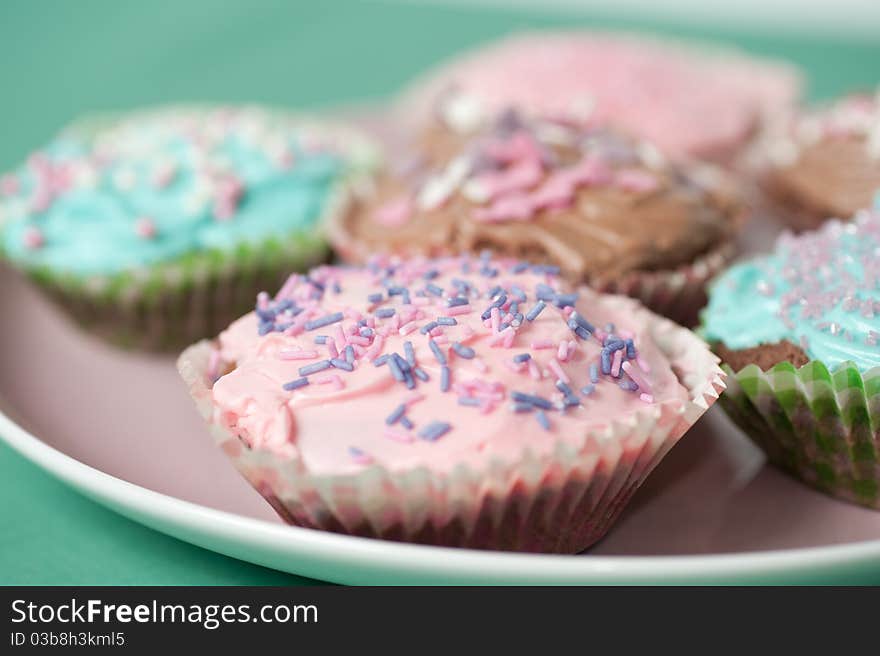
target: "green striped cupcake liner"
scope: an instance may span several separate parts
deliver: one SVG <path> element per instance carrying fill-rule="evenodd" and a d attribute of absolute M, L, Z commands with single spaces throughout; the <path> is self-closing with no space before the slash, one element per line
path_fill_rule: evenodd
<path fill-rule="evenodd" d="M 257 291 L 277 289 L 292 271 L 301 271 L 327 260 L 329 250 L 323 235 L 318 231 L 295 233 L 281 239 L 272 239 L 253 244 L 242 243 L 233 251 L 208 251 L 192 254 L 174 261 L 110 276 L 68 277 L 48 269 L 31 269 L 24 273 L 84 329 L 120 347 L 158 351 L 174 351 L 208 335 L 213 335 L 224 329 L 233 321 L 253 308 Z"/>
<path fill-rule="evenodd" d="M 811 361 L 799 368 L 788 362 L 782 362 L 765 372 L 752 363 L 736 373 L 725 363 L 728 387 L 719 402 L 730 417 L 766 454 L 769 461 L 812 487 L 837 498 L 880 510 L 880 366 L 863 373 L 851 362 L 845 362 L 832 373 L 821 361 Z"/>

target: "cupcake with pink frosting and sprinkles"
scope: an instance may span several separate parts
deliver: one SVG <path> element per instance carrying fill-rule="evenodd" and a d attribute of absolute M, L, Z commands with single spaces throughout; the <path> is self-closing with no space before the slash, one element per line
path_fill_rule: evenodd
<path fill-rule="evenodd" d="M 880 209 L 859 211 L 850 222 L 829 221 L 818 231 L 780 237 L 773 253 L 732 267 L 714 283 L 701 331 L 721 357 L 730 378 L 721 403 L 731 417 L 766 453 L 770 461 L 808 484 L 841 499 L 880 509 L 880 256 Z"/>
<path fill-rule="evenodd" d="M 595 125 L 609 125 L 651 141 L 672 157 L 696 157 L 726 164 L 736 163 L 745 147 L 771 119 L 791 112 L 801 94 L 801 74 L 789 64 L 758 58 L 718 45 L 680 43 L 643 35 L 578 31 L 522 32 L 461 54 L 421 76 L 404 93 L 397 107 L 401 120 L 412 123 L 434 115 L 453 133 L 469 134 L 512 105 L 531 115 L 555 117 Z"/>
<path fill-rule="evenodd" d="M 347 534 L 429 544 L 503 550 L 576 553 L 602 538 L 641 483 L 666 453 L 715 400 L 724 385 L 717 358 L 695 334 L 649 312 L 636 301 L 571 285 L 549 268 L 508 258 L 494 259 L 488 255 L 406 259 L 377 256 L 360 267 L 322 267 L 291 277 L 274 295 L 260 294 L 253 312 L 236 321 L 215 340 L 197 343 L 181 355 L 178 368 L 216 439 L 242 473 L 288 523 Z"/>
<path fill-rule="evenodd" d="M 122 345 L 160 349 L 177 348 L 221 329 L 252 305 L 253 293 L 281 282 L 290 270 L 304 269 L 326 258 L 325 220 L 347 209 L 352 188 L 370 175 L 376 152 L 368 139 L 348 126 L 327 124 L 254 107 L 171 107 L 111 117 L 97 116 L 75 123 L 44 148 L 32 154 L 21 168 L 0 178 L 0 254 L 15 268 L 27 274 L 86 327 Z"/>
<path fill-rule="evenodd" d="M 368 191 L 358 196 L 354 210 L 329 222 L 330 241 L 339 255 L 350 262 L 365 262 L 373 253 L 451 255 L 488 249 L 498 255 L 518 258 L 556 268 L 573 283 L 587 283 L 599 290 L 633 296 L 657 312 L 689 326 L 696 322 L 698 310 L 705 304 L 705 284 L 730 261 L 745 208 L 736 187 L 723 172 L 711 166 L 666 158 L 653 144 L 606 128 L 591 128 L 560 120 L 530 118 L 511 108 L 490 124 L 466 139 L 449 141 L 446 131 L 427 128 L 404 158 L 387 157 L 389 164 L 376 177 Z"/>

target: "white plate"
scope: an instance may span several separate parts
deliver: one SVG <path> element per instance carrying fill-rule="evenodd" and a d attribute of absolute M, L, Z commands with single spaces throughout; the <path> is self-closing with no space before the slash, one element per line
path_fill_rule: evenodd
<path fill-rule="evenodd" d="M 880 513 L 832 500 L 765 466 L 761 454 L 729 423 L 719 408 L 713 408 L 667 457 L 636 496 L 610 535 L 585 555 L 571 556 L 516 554 L 427 547 L 349 537 L 283 525 L 213 445 L 176 373 L 172 359 L 121 352 L 81 335 L 18 278 L 0 270 L 0 299 L 16 312 L 0 312 L 0 397 L 5 414 L 0 414 L 0 436 L 23 455 L 83 493 L 133 519 L 184 540 L 241 559 L 309 577 L 350 584 L 434 583 L 565 583 L 574 584 L 661 583 L 880 582 Z"/>

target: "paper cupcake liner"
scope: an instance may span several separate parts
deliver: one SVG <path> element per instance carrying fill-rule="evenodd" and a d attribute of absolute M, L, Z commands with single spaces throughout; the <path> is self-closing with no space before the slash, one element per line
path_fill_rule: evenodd
<path fill-rule="evenodd" d="M 238 317 L 252 309 L 258 291 L 277 289 L 291 272 L 305 270 L 327 260 L 329 253 L 325 230 L 331 218 L 350 210 L 353 190 L 364 183 L 378 164 L 380 150 L 369 136 L 344 124 L 318 120 L 279 110 L 268 109 L 281 120 L 289 121 L 305 134 L 314 134 L 329 144 L 337 144 L 344 149 L 350 161 L 351 172 L 332 189 L 322 215 L 313 227 L 253 243 L 238 243 L 233 250 L 196 252 L 174 260 L 111 275 L 71 276 L 47 268 L 24 270 L 25 274 L 84 329 L 121 347 L 161 351 L 176 351 L 197 340 L 217 333 Z M 66 128 L 67 132 L 91 135 L 120 119 L 138 116 L 138 111 L 125 114 L 113 113 L 87 116 Z M 183 105 L 176 109 L 203 109 L 209 106 Z M 140 111 L 144 114 L 155 112 L 154 108 Z"/>
<path fill-rule="evenodd" d="M 50 270 L 32 270 L 27 272 L 30 278 L 83 329 L 121 347 L 160 351 L 177 350 L 203 337 L 217 333 L 238 317 L 252 309 L 258 290 L 278 288 L 292 270 L 304 270 L 327 259 L 328 248 L 319 233 L 301 233 L 282 239 L 271 239 L 256 245 L 242 245 L 231 253 L 209 252 L 195 254 L 178 261 L 116 275 L 81 278 L 62 277 Z"/>
<path fill-rule="evenodd" d="M 496 458 L 477 468 L 462 464 L 446 474 L 423 467 L 396 471 L 375 463 L 352 475 L 324 475 L 312 473 L 297 454 L 286 460 L 269 452 L 251 449 L 216 418 L 207 371 L 213 347 L 207 340 L 188 348 L 178 361 L 179 370 L 215 439 L 242 474 L 286 522 L 300 526 L 359 536 L 436 545 L 531 552 L 574 553 L 587 549 L 607 532 L 638 487 L 673 445 L 714 402 L 725 385 L 718 360 L 698 337 L 659 316 L 653 326 L 653 337 L 668 356 L 681 381 L 689 391 L 689 401 L 640 406 L 631 415 L 607 427 L 588 432 L 578 444 L 558 442 L 550 453 L 537 454 L 528 449 L 508 460 Z M 645 312 L 628 299 L 619 298 L 637 311 Z"/>
<path fill-rule="evenodd" d="M 757 365 L 749 365 L 734 373 L 726 363 L 728 389 L 721 399 L 721 405 L 734 422 L 765 452 L 769 461 L 811 486 L 837 498 L 880 510 L 880 366 L 862 374 L 852 362 L 845 363 L 832 373 L 821 361 L 811 361 L 799 368 L 788 362 L 779 363 L 765 373 Z"/>

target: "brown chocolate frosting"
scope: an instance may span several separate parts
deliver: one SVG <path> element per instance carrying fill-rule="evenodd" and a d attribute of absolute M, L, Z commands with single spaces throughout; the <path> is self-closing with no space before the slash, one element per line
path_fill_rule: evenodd
<path fill-rule="evenodd" d="M 847 97 L 828 107 L 801 116 L 786 128 L 788 134 L 770 140 L 770 159 L 774 161 L 763 180 L 765 190 L 799 229 L 815 227 L 829 218 L 849 219 L 859 210 L 870 207 L 880 186 L 880 143 L 873 143 L 880 135 L 880 100 L 864 96 Z"/>
<path fill-rule="evenodd" d="M 725 244 L 731 238 L 740 206 L 718 172 L 710 167 L 669 163 L 649 146 L 604 130 L 591 130 L 558 124 L 526 124 L 514 114 L 507 114 L 494 126 L 468 140 L 436 125 L 423 133 L 416 145 L 417 161 L 406 166 L 389 167 L 376 185 L 336 227 L 335 241 L 343 256 L 360 261 L 373 252 L 436 254 L 487 250 L 537 263 L 558 265 L 569 278 L 581 281 L 616 279 L 629 272 L 671 270 L 687 264 Z M 419 204 L 426 188 L 456 168 L 467 171 L 440 203 Z M 508 182 L 504 190 L 487 199 L 486 193 L 500 177 Z M 509 181 L 517 167 L 527 169 L 521 185 Z M 528 175 L 529 167 L 539 162 L 540 175 Z"/>

